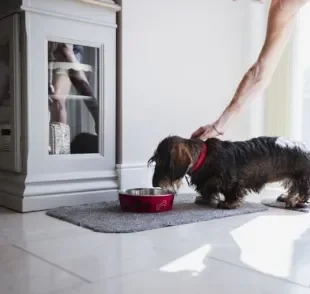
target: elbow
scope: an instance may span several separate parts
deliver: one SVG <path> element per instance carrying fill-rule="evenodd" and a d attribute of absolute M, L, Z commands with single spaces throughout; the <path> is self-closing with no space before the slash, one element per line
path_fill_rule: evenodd
<path fill-rule="evenodd" d="M 265 68 L 265 67 L 266 66 L 261 63 L 263 62 L 257 61 L 249 70 L 246 75 L 248 80 L 250 80 L 252 84 L 259 86 L 266 86 L 269 84 L 270 80 L 269 76 Z"/>

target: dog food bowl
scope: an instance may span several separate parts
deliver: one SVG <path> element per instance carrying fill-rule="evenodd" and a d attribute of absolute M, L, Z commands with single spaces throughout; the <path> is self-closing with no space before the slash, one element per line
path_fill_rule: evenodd
<path fill-rule="evenodd" d="M 171 210 L 172 208 L 175 194 L 171 191 L 165 190 L 158 188 L 139 188 L 135 189 L 131 189 L 125 190 L 119 192 L 119 198 L 121 209 L 126 212 L 145 213 L 155 213 L 167 211 Z"/>

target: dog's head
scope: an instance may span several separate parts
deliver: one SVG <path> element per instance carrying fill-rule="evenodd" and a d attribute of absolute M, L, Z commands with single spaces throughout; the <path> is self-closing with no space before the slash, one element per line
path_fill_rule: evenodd
<path fill-rule="evenodd" d="M 176 189 L 180 186 L 182 178 L 185 176 L 192 164 L 193 160 L 192 155 L 190 151 L 190 141 L 192 140 L 182 138 L 177 136 L 166 137 L 163 141 L 162 140 L 159 144 L 153 155 L 149 160 L 148 164 L 155 163 L 155 169 L 152 181 L 153 187 L 170 188 Z"/>

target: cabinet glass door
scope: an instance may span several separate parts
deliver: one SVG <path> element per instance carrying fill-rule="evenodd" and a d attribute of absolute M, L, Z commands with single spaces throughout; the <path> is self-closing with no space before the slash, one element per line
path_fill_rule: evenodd
<path fill-rule="evenodd" d="M 10 39 L 9 35 L 3 36 L 4 37 L 0 39 L 0 106 L 10 106 L 11 93 L 10 88 L 10 66 L 11 62 L 10 57 Z"/>
<path fill-rule="evenodd" d="M 64 43 L 48 41 L 48 95 L 49 131 L 49 141 L 48 152 L 50 155 L 83 154 L 98 153 L 99 147 L 99 142 L 98 138 L 99 130 L 99 72 L 98 68 L 99 60 L 99 49 L 97 48 L 75 44 Z"/>

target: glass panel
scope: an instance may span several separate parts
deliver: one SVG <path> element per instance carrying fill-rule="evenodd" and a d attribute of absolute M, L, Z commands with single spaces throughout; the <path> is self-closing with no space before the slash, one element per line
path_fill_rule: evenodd
<path fill-rule="evenodd" d="M 0 40 L 0 106 L 10 106 L 10 46 L 9 39 L 7 38 L 3 38 L 5 39 Z"/>
<path fill-rule="evenodd" d="M 99 49 L 92 47 L 54 42 L 48 42 L 48 73 L 49 113 L 50 117 L 49 122 L 49 154 L 53 155 L 68 154 L 73 154 L 98 153 L 98 137 L 99 109 L 98 92 L 99 70 L 98 66 L 99 62 Z"/>

